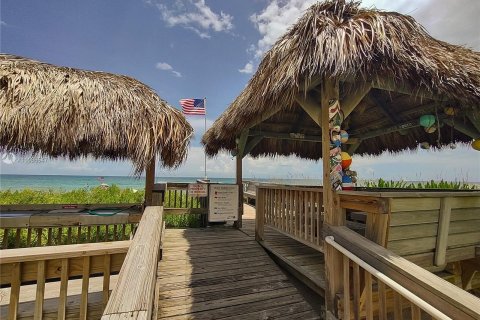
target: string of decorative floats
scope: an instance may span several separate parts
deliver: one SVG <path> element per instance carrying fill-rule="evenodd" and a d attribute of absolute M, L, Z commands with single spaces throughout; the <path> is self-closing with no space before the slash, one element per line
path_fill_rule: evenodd
<path fill-rule="evenodd" d="M 437 145 L 440 145 L 441 136 L 439 128 L 440 126 L 440 121 L 438 115 L 437 109 L 435 109 L 435 115 L 430 114 L 422 115 L 419 119 L 419 123 L 424 129 L 426 133 L 432 134 L 438 132 Z M 457 114 L 457 109 L 450 107 L 446 107 L 442 110 L 446 115 L 451 117 L 451 122 L 453 125 L 451 126 L 449 147 L 452 149 L 456 149 L 456 145 L 454 141 L 453 133 L 454 129 L 454 119 Z M 480 151 L 480 139 L 474 139 L 471 145 L 474 150 Z M 420 143 L 420 148 L 425 149 L 430 149 L 430 143 L 425 141 Z"/>
<path fill-rule="evenodd" d="M 329 100 L 329 120 L 330 142 L 330 180 L 333 190 L 353 190 L 354 187 L 357 180 L 357 173 L 349 168 L 352 162 L 351 156 L 346 152 L 342 152 L 341 147 L 342 143 L 346 143 L 349 137 L 347 132 L 345 130 L 341 130 L 341 125 L 344 119 L 344 116 L 338 100 Z"/>

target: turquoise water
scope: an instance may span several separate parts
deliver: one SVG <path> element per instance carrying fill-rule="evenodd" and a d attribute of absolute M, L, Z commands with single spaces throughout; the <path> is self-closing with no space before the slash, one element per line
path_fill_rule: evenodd
<path fill-rule="evenodd" d="M 129 176 L 106 176 L 102 177 L 96 176 L 49 175 L 10 175 L 0 174 L 0 190 L 18 190 L 27 188 L 37 190 L 69 190 L 83 188 L 89 188 L 99 186 L 102 182 L 110 185 L 115 184 L 122 188 L 144 189 L 145 178 L 136 178 Z M 320 185 L 322 181 L 311 179 L 300 179 L 296 180 L 288 179 L 251 179 L 245 178 L 245 180 L 253 180 L 274 183 L 300 185 Z M 182 182 L 186 183 L 195 182 L 199 177 L 157 177 L 155 182 Z M 211 182 L 226 183 L 234 183 L 236 179 L 230 178 L 210 178 Z"/>

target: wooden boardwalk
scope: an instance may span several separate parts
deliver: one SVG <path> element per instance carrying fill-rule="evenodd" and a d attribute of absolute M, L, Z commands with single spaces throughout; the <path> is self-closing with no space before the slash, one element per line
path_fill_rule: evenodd
<path fill-rule="evenodd" d="M 270 227 L 265 226 L 264 235 L 264 240 L 261 244 L 281 266 L 318 294 L 323 296 L 325 288 L 325 266 L 324 255 L 319 251 L 297 241 L 281 233 Z M 244 205 L 244 221 L 242 231 L 252 237 L 254 237 L 255 231 L 255 208 L 248 205 Z"/>
<path fill-rule="evenodd" d="M 166 229 L 163 258 L 159 264 L 158 279 L 160 294 L 158 313 L 158 319 L 320 319 L 318 308 L 314 308 L 302 292 L 294 283 L 273 261 L 253 237 L 241 231 L 230 228 L 215 227 L 203 229 Z"/>

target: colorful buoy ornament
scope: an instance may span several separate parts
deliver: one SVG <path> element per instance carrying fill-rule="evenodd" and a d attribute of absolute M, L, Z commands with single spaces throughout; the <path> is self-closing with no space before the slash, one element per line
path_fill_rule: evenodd
<path fill-rule="evenodd" d="M 473 149 L 479 151 L 480 151 L 480 139 L 475 139 L 472 143 L 472 145 L 471 143 Z"/>
<path fill-rule="evenodd" d="M 422 127 L 427 128 L 428 128 L 432 127 L 435 123 L 436 122 L 435 117 L 434 115 L 422 115 L 419 119 L 419 123 Z"/>

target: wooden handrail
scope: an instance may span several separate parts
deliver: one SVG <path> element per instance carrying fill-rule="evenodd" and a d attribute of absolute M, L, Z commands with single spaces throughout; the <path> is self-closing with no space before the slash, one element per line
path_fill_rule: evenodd
<path fill-rule="evenodd" d="M 92 276 L 103 275 L 103 295 L 107 301 L 109 293 L 110 275 L 119 271 L 130 244 L 130 240 L 113 242 L 67 245 L 59 247 L 47 247 L 0 250 L 0 286 L 10 286 L 10 300 L 8 310 L 8 319 L 16 319 L 18 315 L 20 297 L 19 294 L 21 286 L 36 283 L 35 307 L 33 313 L 34 319 L 42 319 L 45 293 L 45 282 L 60 280 L 60 292 L 58 298 L 58 311 L 57 318 L 61 319 L 65 318 L 68 284 L 70 279 L 82 277 L 82 288 L 80 306 L 80 317 L 84 319 L 88 311 L 88 287 L 89 281 Z"/>
<path fill-rule="evenodd" d="M 151 319 L 154 304 L 155 294 L 155 283 L 161 243 L 162 231 L 163 207 L 157 206 L 150 206 L 145 209 L 136 234 L 129 249 L 123 265 L 116 285 L 112 292 L 106 308 L 101 319 L 119 319 L 128 316 L 129 319 Z"/>
<path fill-rule="evenodd" d="M 480 319 L 480 299 L 403 258 L 391 251 L 359 235 L 346 227 L 334 227 L 328 226 L 325 231 L 326 235 L 333 236 L 335 242 L 369 265 L 397 283 L 444 314 L 453 319 Z M 354 305 L 359 301 L 358 290 L 354 290 L 353 308 L 348 307 L 352 303 L 351 298 L 349 281 L 358 282 L 358 265 L 350 261 L 344 256 L 343 264 L 344 269 L 343 276 L 344 285 L 343 314 L 350 314 L 351 308 L 357 314 L 362 311 L 360 305 Z M 364 289 L 366 300 L 365 304 L 367 317 L 372 314 L 372 275 L 365 274 L 366 284 Z M 383 289 L 378 292 L 378 301 L 385 303 L 385 284 L 375 279 L 378 283 L 377 290 Z M 397 297 L 398 293 L 393 288 L 395 300 L 394 313 L 401 314 L 402 310 L 401 297 Z M 386 304 L 379 303 L 378 310 L 379 314 L 385 315 L 387 311 Z M 411 305 L 412 313 L 419 314 L 418 305 Z M 353 267 L 353 274 L 355 279 L 349 279 L 351 272 L 347 272 L 351 263 Z"/>

